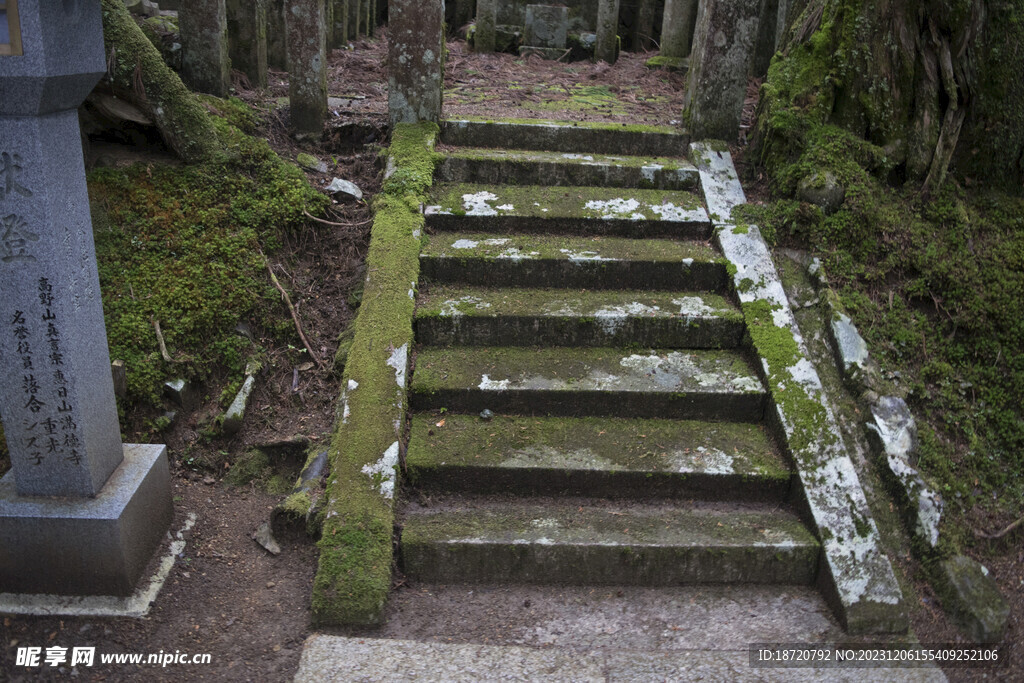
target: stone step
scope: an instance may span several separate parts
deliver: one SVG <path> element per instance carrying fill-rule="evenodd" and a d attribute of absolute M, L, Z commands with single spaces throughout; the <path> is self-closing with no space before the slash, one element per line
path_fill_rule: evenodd
<path fill-rule="evenodd" d="M 423 490 L 486 493 L 558 494 L 637 498 L 668 497 L 708 500 L 783 500 L 789 492 L 792 472 L 758 424 L 613 418 L 565 418 L 498 416 L 486 420 L 474 415 L 420 413 L 413 416 L 406 463 L 409 482 Z"/>
<path fill-rule="evenodd" d="M 707 243 L 681 240 L 644 240 L 606 237 L 596 238 L 531 235 L 502 236 L 486 233 L 460 233 L 431 234 L 420 255 L 421 279 L 429 283 L 456 283 L 481 286 L 586 288 L 591 289 L 642 289 L 726 292 L 729 279 L 725 260 Z"/>
<path fill-rule="evenodd" d="M 710 239 L 711 222 L 698 195 L 684 191 L 582 187 L 550 187 L 538 185 L 510 186 L 466 183 L 436 184 L 431 191 L 431 204 L 425 208 L 427 227 L 434 230 L 480 231 L 518 233 L 556 233 L 602 235 L 617 235 L 625 237 L 671 237 L 689 239 Z"/>
<path fill-rule="evenodd" d="M 477 120 L 467 119 L 447 119 L 441 123 L 441 140 L 443 144 L 471 147 L 492 147 L 597 154 L 667 156 L 685 157 L 687 153 L 687 136 L 672 127 L 638 126 L 609 123 L 536 120 Z"/>
<path fill-rule="evenodd" d="M 632 188 L 651 188 L 665 190 L 694 190 L 699 184 L 699 175 L 695 167 L 687 160 L 662 157 L 617 156 L 540 151 L 473 148 L 455 148 L 447 152 L 445 157 L 435 170 L 435 179 L 444 182 L 555 186 L 590 186 Z"/>
<path fill-rule="evenodd" d="M 720 295 L 677 292 L 658 292 L 631 290 L 487 289 L 437 285 L 420 294 L 415 320 L 417 340 L 424 345 L 557 346 L 631 346 L 669 348 L 733 348 L 739 345 L 745 328 L 742 315 L 736 307 Z"/>
<path fill-rule="evenodd" d="M 402 525 L 401 552 L 405 574 L 417 581 L 457 583 L 498 583 L 672 586 L 693 583 L 811 584 L 816 578 L 820 544 L 794 514 L 773 506 L 741 506 L 701 503 L 682 508 L 667 504 L 603 501 L 588 499 L 502 499 L 494 500 L 476 499 L 432 500 L 429 507 L 408 505 Z"/>
<path fill-rule="evenodd" d="M 645 417 L 757 422 L 762 419 L 766 394 L 758 377 L 742 355 L 734 351 L 706 350 L 680 351 L 667 350 L 629 351 L 599 347 L 563 348 L 507 347 L 424 347 L 419 350 L 411 387 L 410 404 L 416 410 L 446 409 L 453 412 L 474 413 L 487 409 L 500 414 Z"/>

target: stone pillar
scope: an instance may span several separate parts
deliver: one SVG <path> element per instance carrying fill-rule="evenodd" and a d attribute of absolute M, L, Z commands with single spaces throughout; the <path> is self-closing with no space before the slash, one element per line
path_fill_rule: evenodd
<path fill-rule="evenodd" d="M 476 16 L 474 36 L 474 52 L 494 52 L 496 45 L 496 22 L 497 0 L 477 0 L 476 7 Z"/>
<path fill-rule="evenodd" d="M 246 74 L 251 84 L 257 88 L 267 88 L 267 17 L 265 0 L 227 0 L 226 5 L 229 41 L 229 54 L 232 66 Z"/>
<path fill-rule="evenodd" d="M 288 63 L 286 33 L 286 26 L 284 10 L 284 0 L 264 0 L 268 3 L 266 8 L 267 26 L 267 58 L 268 66 L 280 70 L 288 71 Z"/>
<path fill-rule="evenodd" d="M 614 64 L 618 55 L 618 34 L 619 0 L 598 0 L 596 39 L 594 61 L 606 61 L 609 64 Z"/>
<path fill-rule="evenodd" d="M 77 108 L 105 71 L 100 0 L 59 3 L 48 0 L 18 1 L 23 56 L 0 56 L 0 217 L 0 407 L 12 468 L 0 481 L 0 588 L 4 592 L 128 596 L 171 522 L 172 507 L 165 445 L 122 445 L 104 323 L 77 114 Z"/>
<path fill-rule="evenodd" d="M 633 43 L 634 49 L 650 50 L 654 44 L 654 22 L 656 10 L 656 0 L 638 0 L 634 25 Z"/>
<path fill-rule="evenodd" d="M 741 112 L 746 93 L 749 70 L 758 33 L 760 3 L 747 0 L 715 0 L 700 3 L 691 53 L 684 107 L 691 137 L 695 139 L 715 138 L 730 141 L 738 135 Z"/>
<path fill-rule="evenodd" d="M 347 43 L 348 39 L 348 0 L 329 0 L 333 6 L 333 15 L 332 34 L 329 40 L 330 47 L 335 49 L 344 47 Z"/>
<path fill-rule="evenodd" d="M 690 55 L 698 2 L 694 0 L 665 0 L 659 55 L 664 57 L 677 58 L 685 58 Z"/>
<path fill-rule="evenodd" d="M 448 0 L 449 4 L 454 4 L 454 11 L 452 17 L 452 24 L 451 28 L 453 35 L 457 31 L 471 22 L 474 15 L 474 0 Z"/>
<path fill-rule="evenodd" d="M 189 87 L 196 91 L 223 97 L 228 96 L 230 85 L 230 63 L 228 55 L 227 21 L 225 0 L 194 0 L 183 4 L 179 12 L 179 28 L 182 45 L 182 78 Z"/>
<path fill-rule="evenodd" d="M 348 36 L 349 40 L 355 40 L 360 34 L 360 16 L 361 0 L 348 0 L 349 9 L 348 30 Z"/>
<path fill-rule="evenodd" d="M 327 114 L 326 44 L 324 0 L 288 0 L 286 11 L 286 22 L 288 53 L 290 67 L 289 94 L 291 128 L 298 137 L 308 136 L 320 139 Z"/>
<path fill-rule="evenodd" d="M 389 96 L 389 117 L 391 125 L 424 121 L 439 121 L 441 116 L 443 84 L 443 56 L 444 0 L 391 0 L 389 7 L 389 72 L 388 76 Z"/>

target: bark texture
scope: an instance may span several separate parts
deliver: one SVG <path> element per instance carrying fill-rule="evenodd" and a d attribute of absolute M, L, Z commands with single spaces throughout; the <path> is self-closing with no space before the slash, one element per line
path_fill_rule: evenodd
<path fill-rule="evenodd" d="M 924 194 L 930 194 L 943 182 L 955 160 L 964 170 L 1007 187 L 1021 188 L 1024 141 L 1024 85 L 1019 75 L 1024 62 L 1024 0 L 810 0 L 784 29 L 781 56 L 774 61 L 762 94 L 756 142 L 763 155 L 791 155 L 801 145 L 808 126 L 833 124 L 885 150 L 887 161 L 906 181 L 919 184 Z M 1000 141 L 990 139 L 993 128 L 1005 135 Z"/>

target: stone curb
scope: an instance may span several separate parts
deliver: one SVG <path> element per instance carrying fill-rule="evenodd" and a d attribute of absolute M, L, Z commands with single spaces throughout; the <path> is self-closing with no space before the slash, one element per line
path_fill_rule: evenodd
<path fill-rule="evenodd" d="M 913 414 L 902 397 L 887 394 L 889 389 L 881 378 L 879 368 L 870 356 L 866 343 L 843 308 L 838 296 L 831 288 L 819 261 L 815 257 L 808 269 L 831 323 L 829 334 L 837 365 L 848 387 L 858 398 L 858 403 L 872 416 L 865 426 L 875 458 L 884 459 L 883 476 L 901 510 L 906 525 L 915 540 L 913 551 L 926 566 L 926 575 L 940 597 L 944 607 L 967 635 L 978 642 L 994 643 L 1002 640 L 1009 618 L 1009 606 L 986 567 L 964 555 L 952 555 L 940 545 L 940 525 L 944 504 L 941 494 L 932 488 L 913 464 L 917 459 L 917 428 Z"/>
<path fill-rule="evenodd" d="M 394 501 L 398 483 L 400 448 L 408 405 L 406 390 L 413 336 L 413 316 L 419 269 L 418 263 L 424 217 L 420 209 L 433 174 L 437 128 L 434 124 L 398 124 L 393 132 L 383 190 L 375 201 L 376 213 L 372 229 L 364 294 L 354 326 L 354 338 L 345 367 L 335 430 L 327 455 L 330 463 L 317 574 L 314 581 L 312 603 L 314 621 L 319 625 L 346 624 L 379 625 L 390 589 L 393 554 Z"/>
<path fill-rule="evenodd" d="M 843 444 L 835 416 L 823 392 L 821 381 L 808 358 L 804 343 L 768 249 L 756 226 L 738 225 L 732 219 L 732 209 L 746 200 L 730 156 L 724 143 L 691 143 L 692 158 L 700 173 L 708 210 L 716 229 L 716 241 L 735 268 L 733 277 L 753 348 L 763 363 L 764 377 L 773 399 L 766 418 L 776 425 L 796 466 L 810 516 L 822 544 L 822 569 L 819 581 L 837 612 L 837 616 L 851 634 L 905 632 L 908 625 L 902 594 L 889 560 L 881 548 L 879 534 L 855 470 Z"/>

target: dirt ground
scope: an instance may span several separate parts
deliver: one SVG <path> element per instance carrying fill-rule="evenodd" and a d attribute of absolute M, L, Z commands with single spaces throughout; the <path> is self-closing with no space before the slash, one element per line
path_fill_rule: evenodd
<path fill-rule="evenodd" d="M 340 380 L 328 370 L 298 370 L 284 361 L 285 349 L 275 351 L 281 360 L 261 374 L 243 430 L 236 437 L 204 444 L 195 430 L 200 418 L 214 406 L 202 406 L 159 437 L 169 445 L 175 499 L 174 531 L 193 513 L 198 520 L 149 616 L 139 619 L 26 617 L 10 616 L 0 620 L 0 681 L 66 680 L 133 681 L 145 676 L 154 680 L 289 681 L 297 667 L 303 641 L 310 633 L 310 597 L 317 556 L 312 540 L 299 538 L 282 539 L 283 553 L 273 557 L 249 537 L 268 516 L 278 498 L 254 487 L 229 487 L 223 480 L 225 472 L 198 468 L 203 448 L 226 452 L 232 462 L 253 446 L 303 437 L 313 443 L 327 443 L 332 425 Z M 290 289 L 307 337 L 326 359 L 333 357 L 337 336 L 355 315 L 348 296 L 363 276 L 362 263 L 368 243 L 370 213 L 368 201 L 380 186 L 379 148 L 386 143 L 385 44 L 383 40 L 359 40 L 352 50 L 334 50 L 330 60 L 331 121 L 321 145 L 297 144 L 287 133 L 287 74 L 272 72 L 268 91 L 249 91 L 236 79 L 239 97 L 270 110 L 263 133 L 282 156 L 293 159 L 302 150 L 328 162 L 328 173 L 310 173 L 311 182 L 322 188 L 334 176 L 357 182 L 367 196 L 367 203 L 337 204 L 326 219 L 338 225 L 313 224 L 273 259 L 276 276 Z M 682 109 L 683 76 L 644 68 L 645 55 L 625 54 L 614 67 L 581 62 L 566 64 L 509 55 L 472 55 L 461 41 L 449 43 L 445 108 L 446 116 L 502 116 L 675 125 Z M 1019 643 L 1024 606 L 1024 553 L 1005 544 L 994 556 L 978 557 L 991 569 L 1014 608 L 1007 642 Z M 918 590 L 919 602 L 911 605 L 914 629 L 922 642 L 962 641 L 910 560 L 902 560 L 904 573 Z M 16 668 L 16 648 L 25 647 L 97 647 L 97 664 L 91 667 Z M 162 653 L 211 654 L 209 665 L 98 665 L 100 653 Z M 989 674 L 989 680 L 1024 680 L 1023 652 L 1016 648 L 1014 669 Z M 951 680 L 981 680 L 981 672 L 950 671 Z M 294 458 L 280 466 L 293 476 L 301 464 Z M 458 613 L 445 618 L 473 620 L 473 614 Z M 397 590 L 416 590 L 415 586 L 401 585 Z"/>

